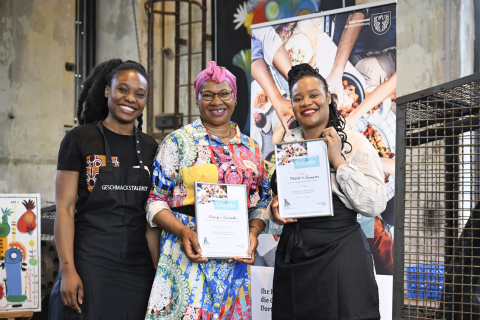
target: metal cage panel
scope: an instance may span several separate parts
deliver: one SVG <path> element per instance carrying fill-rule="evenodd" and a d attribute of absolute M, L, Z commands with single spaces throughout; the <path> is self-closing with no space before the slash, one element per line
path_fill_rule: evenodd
<path fill-rule="evenodd" d="M 449 83 L 399 98 L 397 110 L 397 145 L 404 148 L 397 148 L 396 186 L 398 197 L 396 205 L 396 227 L 394 286 L 394 319 L 480 319 L 480 131 L 479 127 L 480 73 Z"/>

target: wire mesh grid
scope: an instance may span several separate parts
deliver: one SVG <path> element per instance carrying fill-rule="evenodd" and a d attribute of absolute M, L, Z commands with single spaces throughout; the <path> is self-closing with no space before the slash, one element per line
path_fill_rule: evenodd
<path fill-rule="evenodd" d="M 403 135 L 404 153 L 404 161 L 402 169 L 404 194 L 404 209 L 402 234 L 403 244 L 403 274 L 395 277 L 402 283 L 403 297 L 401 304 L 402 319 L 480 319 L 480 140 L 479 119 L 480 81 L 474 80 L 437 93 L 404 103 L 400 108 L 404 108 L 404 126 L 398 132 Z"/>

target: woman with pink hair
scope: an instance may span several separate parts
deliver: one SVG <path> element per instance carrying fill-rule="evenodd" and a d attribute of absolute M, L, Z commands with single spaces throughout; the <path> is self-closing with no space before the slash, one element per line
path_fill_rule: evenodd
<path fill-rule="evenodd" d="M 159 261 L 145 319 L 251 319 L 251 297 L 249 265 L 254 263 L 258 236 L 264 229 L 266 225 L 260 217 L 264 216 L 270 199 L 270 185 L 260 148 L 257 142 L 241 133 L 237 125 L 229 120 L 237 103 L 236 77 L 231 73 L 211 60 L 208 68 L 202 71 L 197 77 L 194 83 L 197 105 L 200 115 L 194 122 L 169 134 L 165 139 L 157 152 L 153 167 L 153 185 L 146 207 L 148 221 L 152 227 L 159 226 L 162 230 Z M 194 203 L 194 181 L 211 183 L 246 184 L 250 226 L 250 249 L 251 259 L 208 259 L 201 256 L 201 248 L 196 231 Z"/>

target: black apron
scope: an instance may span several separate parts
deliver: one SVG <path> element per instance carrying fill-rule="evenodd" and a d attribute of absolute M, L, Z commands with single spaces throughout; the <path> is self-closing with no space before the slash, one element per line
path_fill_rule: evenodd
<path fill-rule="evenodd" d="M 272 318 L 276 320 L 283 319 L 322 319 L 329 320 L 380 319 L 378 290 L 374 275 L 372 255 L 365 235 L 356 219 L 356 211 L 347 208 L 337 196 L 333 193 L 334 216 L 298 219 L 298 222 L 285 225 L 282 232 L 276 253 L 273 285 Z"/>
<path fill-rule="evenodd" d="M 102 121 L 97 125 L 105 140 L 106 166 L 100 167 L 98 178 L 91 194 L 83 207 L 75 215 L 74 259 L 76 269 L 83 283 L 84 295 L 81 314 L 63 305 L 60 290 L 61 278 L 60 271 L 50 297 L 49 320 L 78 319 L 99 320 L 108 319 L 129 320 L 144 319 L 155 271 L 145 235 L 146 229 L 146 216 L 144 207 L 150 191 L 151 179 L 144 165 L 140 148 L 141 137 L 135 127 L 136 152 L 140 168 L 126 167 L 113 167 L 109 144 L 104 135 Z"/>

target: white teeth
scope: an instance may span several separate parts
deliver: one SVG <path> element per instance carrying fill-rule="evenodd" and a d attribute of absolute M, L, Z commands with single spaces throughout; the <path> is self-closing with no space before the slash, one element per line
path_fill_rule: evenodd
<path fill-rule="evenodd" d="M 130 107 L 121 105 L 120 107 L 124 110 L 131 112 L 133 112 L 136 110 Z"/>
<path fill-rule="evenodd" d="M 215 113 L 219 114 L 224 112 L 224 109 L 220 110 L 212 110 L 213 113 Z"/>
<path fill-rule="evenodd" d="M 317 111 L 315 110 L 309 110 L 302 113 L 305 114 L 311 114 Z"/>

